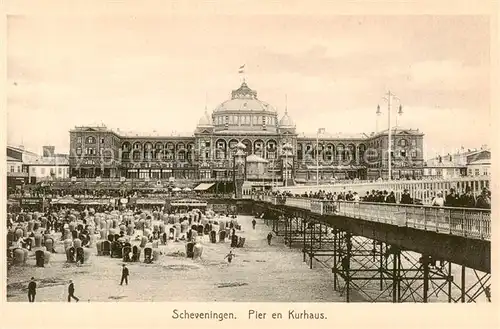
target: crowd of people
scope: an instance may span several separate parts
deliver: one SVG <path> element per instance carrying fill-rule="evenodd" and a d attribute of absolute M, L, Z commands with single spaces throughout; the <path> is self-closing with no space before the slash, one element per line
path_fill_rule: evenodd
<path fill-rule="evenodd" d="M 423 205 L 422 200 L 412 197 L 407 189 L 405 189 L 398 200 L 394 191 L 380 190 L 367 191 L 364 196 L 360 196 L 356 191 L 338 192 L 329 192 L 325 190 L 319 190 L 315 192 L 310 191 L 299 194 L 294 194 L 289 191 L 268 191 L 264 194 L 280 197 L 295 197 L 310 198 L 324 200 L 329 200 L 361 202 L 377 203 L 408 204 Z M 430 205 L 444 207 L 459 207 L 470 208 L 491 209 L 491 191 L 485 187 L 477 197 L 473 194 L 470 187 L 466 187 L 464 191 L 460 194 L 453 188 L 445 195 L 441 192 L 437 192 Z"/>

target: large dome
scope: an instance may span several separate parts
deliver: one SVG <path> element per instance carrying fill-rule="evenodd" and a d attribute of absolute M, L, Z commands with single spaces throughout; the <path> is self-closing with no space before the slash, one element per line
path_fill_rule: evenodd
<path fill-rule="evenodd" d="M 257 98 L 257 92 L 249 88 L 244 81 L 239 88 L 232 91 L 230 99 L 222 103 L 214 109 L 212 117 L 214 126 L 216 132 L 228 131 L 246 133 L 252 132 L 271 133 L 277 133 L 278 125 L 278 120 L 277 113 L 274 107 L 267 103 L 262 101 Z"/>
<path fill-rule="evenodd" d="M 244 81 L 241 86 L 237 89 L 232 91 L 231 99 L 224 102 L 215 108 L 214 113 L 227 111 L 231 112 L 236 111 L 260 111 L 276 113 L 276 110 L 269 104 L 257 98 L 257 92 L 249 88 L 247 84 Z"/>

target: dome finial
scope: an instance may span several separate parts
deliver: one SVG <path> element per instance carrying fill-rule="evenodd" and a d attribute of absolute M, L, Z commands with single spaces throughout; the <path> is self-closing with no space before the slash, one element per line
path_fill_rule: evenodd
<path fill-rule="evenodd" d="M 288 114 L 287 105 L 287 94 L 285 94 L 285 114 Z"/>
<path fill-rule="evenodd" d="M 206 91 L 205 100 L 205 113 L 209 112 L 208 111 L 207 108 L 207 104 L 208 94 Z"/>

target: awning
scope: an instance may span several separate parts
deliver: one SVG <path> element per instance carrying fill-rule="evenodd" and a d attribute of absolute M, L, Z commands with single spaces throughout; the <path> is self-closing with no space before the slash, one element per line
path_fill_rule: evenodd
<path fill-rule="evenodd" d="M 106 205 L 110 204 L 110 199 L 83 199 L 80 201 L 80 205 Z"/>
<path fill-rule="evenodd" d="M 79 201 L 75 199 L 70 196 L 65 196 L 59 199 L 55 200 L 52 201 L 53 204 L 64 204 L 62 205 L 71 204 L 78 204 L 79 202 Z"/>
<path fill-rule="evenodd" d="M 166 201 L 162 199 L 144 198 L 140 198 L 142 199 L 137 199 L 136 203 L 139 204 L 155 204 L 157 205 L 166 203 L 164 202 Z"/>
<path fill-rule="evenodd" d="M 208 189 L 214 185 L 216 184 L 214 183 L 202 183 L 200 184 L 193 189 L 196 191 L 204 191 Z"/>
<path fill-rule="evenodd" d="M 174 207 L 197 207 L 201 208 L 203 207 L 207 207 L 208 203 L 207 202 L 195 201 L 177 200 L 179 201 L 172 201 L 170 205 Z"/>

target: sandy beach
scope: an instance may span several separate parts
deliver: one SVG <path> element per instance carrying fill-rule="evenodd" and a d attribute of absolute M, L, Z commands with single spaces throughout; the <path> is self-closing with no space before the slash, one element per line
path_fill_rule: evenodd
<path fill-rule="evenodd" d="M 255 231 L 251 227 L 252 216 L 239 216 L 238 220 L 242 226 L 242 230 L 236 234 L 246 238 L 244 248 L 234 248 L 235 257 L 229 265 L 224 258 L 231 248 L 229 242 L 212 244 L 206 235 L 203 239 L 203 254 L 201 260 L 194 260 L 181 256 L 186 251 L 184 242 L 170 242 L 165 246 L 160 246 L 161 254 L 160 259 L 152 264 L 136 263 L 127 263 L 130 272 L 129 285 L 119 286 L 122 260 L 105 256 L 96 256 L 96 249 L 92 247 L 92 256 L 89 263 L 79 266 L 72 264 L 66 264 L 62 243 L 58 242 L 56 249 L 57 253 L 52 255 L 51 262 L 47 268 L 35 268 L 35 258 L 31 254 L 26 266 L 11 267 L 8 271 L 7 286 L 7 301 L 12 302 L 27 302 L 27 286 L 31 277 L 35 277 L 38 286 L 36 298 L 36 302 L 66 302 L 68 281 L 72 279 L 75 284 L 75 294 L 81 302 L 94 301 L 102 302 L 113 301 L 138 302 L 142 301 L 223 302 L 339 302 L 344 300 L 333 290 L 332 275 L 326 275 L 324 268 L 310 269 L 302 260 L 302 254 L 299 250 L 286 248 L 277 237 L 273 238 L 272 246 L 268 246 L 266 238 L 271 229 L 265 225 L 263 220 L 258 219 Z"/>

